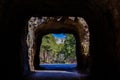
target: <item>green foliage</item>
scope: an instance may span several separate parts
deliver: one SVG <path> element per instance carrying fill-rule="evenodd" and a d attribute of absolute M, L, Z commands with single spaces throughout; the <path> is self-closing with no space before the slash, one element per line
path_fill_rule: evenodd
<path fill-rule="evenodd" d="M 74 36 L 70 34 L 66 34 L 65 33 L 66 37 L 64 44 L 57 44 L 53 35 L 51 34 L 47 34 L 49 35 L 45 35 L 42 39 L 41 49 L 40 54 L 40 62 L 43 63 L 71 63 L 76 61 L 75 50 L 76 50 L 75 46 L 76 44 Z"/>
<path fill-rule="evenodd" d="M 75 49 L 76 45 L 76 42 L 74 36 L 70 34 L 66 34 L 66 39 L 64 43 L 64 46 L 62 48 L 61 53 L 64 53 L 65 55 L 65 61 L 69 61 L 73 60 L 74 62 L 76 59 L 76 55 L 75 57 L 76 52 L 75 54 L 76 50 L 76 47 Z M 67 62 L 69 63 L 71 62 Z"/>

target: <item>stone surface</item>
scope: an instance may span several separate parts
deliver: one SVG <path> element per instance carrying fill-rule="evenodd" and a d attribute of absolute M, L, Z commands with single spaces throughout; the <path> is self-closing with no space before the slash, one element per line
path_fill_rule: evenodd
<path fill-rule="evenodd" d="M 42 34 L 41 36 L 45 35 L 47 33 L 59 31 L 62 32 L 66 32 L 70 30 L 71 32 L 69 33 L 74 33 L 76 30 L 76 34 L 79 36 L 75 36 L 80 39 L 77 39 L 78 44 L 75 44 L 81 49 L 81 53 L 80 51 L 79 54 L 75 53 L 80 56 L 83 55 L 82 54 L 86 56 L 87 58 L 88 53 L 84 53 L 84 45 L 85 47 L 84 43 L 87 42 L 88 42 L 87 45 L 88 43 L 87 47 L 89 47 L 89 35 L 88 26 L 84 19 L 80 17 L 66 17 L 64 18 L 63 16 L 59 16 L 57 17 L 40 17 L 42 18 L 35 17 L 31 17 L 29 21 L 28 22 L 28 33 L 27 38 L 26 42 L 27 40 L 28 50 L 28 55 L 29 59 L 28 57 L 29 62 L 30 70 L 34 70 L 34 58 L 38 58 L 37 57 L 33 57 L 37 54 L 40 54 L 38 53 L 40 52 L 36 53 L 36 47 L 39 47 L 38 43 L 36 43 L 37 35 Z M 67 30 L 65 31 L 61 31 L 61 29 Z M 80 53 L 81 55 L 79 55 Z M 88 41 L 85 41 L 86 40 Z"/>
<path fill-rule="evenodd" d="M 27 22 L 31 16 L 44 16 L 49 15 L 47 16 L 62 15 L 74 15 L 82 17 L 85 19 L 89 26 L 90 34 L 90 58 L 92 58 L 91 63 L 91 73 L 93 80 L 97 80 L 98 78 L 102 80 L 104 79 L 108 80 L 113 78 L 113 80 L 118 80 L 120 72 L 120 21 L 120 0 L 78 0 L 80 1 L 70 0 L 69 2 L 66 0 L 15 0 L 0 0 L 0 21 L 3 26 L 0 30 L 2 37 L 3 37 L 1 42 L 4 43 L 1 48 L 5 48 L 1 50 L 5 53 L 1 54 L 3 58 L 7 58 L 0 60 L 4 63 L 9 63 L 12 65 L 8 67 L 5 67 L 6 72 L 8 73 L 9 77 L 5 77 L 3 78 L 8 78 L 14 80 L 23 80 L 23 76 L 22 78 L 23 73 L 28 71 L 29 70 L 27 65 L 26 64 L 27 67 L 24 67 L 24 63 L 28 64 L 27 63 L 27 58 L 26 60 L 27 55 L 24 55 L 27 53 L 27 49 L 26 44 L 22 44 L 27 41 L 26 40 L 27 30 L 25 33 L 26 28 L 25 27 Z M 1 64 L 3 65 L 7 66 L 9 65 Z M 10 38 L 7 37 L 10 36 Z"/>

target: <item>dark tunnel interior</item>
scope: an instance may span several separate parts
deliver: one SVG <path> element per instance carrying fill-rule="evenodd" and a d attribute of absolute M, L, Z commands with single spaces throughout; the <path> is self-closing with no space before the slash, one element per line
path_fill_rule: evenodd
<path fill-rule="evenodd" d="M 6 69 L 2 73 L 6 72 L 8 77 L 4 77 L 4 79 L 7 78 L 6 80 L 10 79 L 15 80 L 33 80 L 31 77 L 32 73 L 29 72 L 29 68 L 27 67 L 26 68 L 24 72 L 23 67 L 28 65 L 26 58 L 28 58 L 29 57 L 23 53 L 27 53 L 27 48 L 25 43 L 27 32 L 27 22 L 31 16 L 39 16 L 37 17 L 46 16 L 76 16 L 83 17 L 86 21 L 89 26 L 90 36 L 90 59 L 91 57 L 90 74 L 89 79 L 93 80 L 104 79 L 108 80 L 110 79 L 119 80 L 120 68 L 120 4 L 119 6 L 120 2 L 119 0 L 102 0 L 104 1 L 98 0 L 88 0 L 72 1 L 74 0 L 69 1 L 65 0 L 62 2 L 63 1 L 59 1 L 51 0 L 53 1 L 45 0 L 30 0 L 32 1 L 24 0 L 13 0 L 11 1 L 1 0 L 1 5 L 0 9 L 1 11 L 0 16 L 0 20 L 2 27 L 0 31 L 3 37 L 1 42 L 5 44 L 2 45 L 3 50 L 2 55 L 5 59 L 2 59 L 2 67 Z M 67 78 L 62 76 L 58 76 L 60 80 L 61 78 L 67 80 Z M 79 79 L 74 79 L 74 75 L 72 79 L 73 80 L 77 80 Z M 28 77 L 26 76 L 30 76 L 28 79 L 23 78 Z M 41 79 L 37 77 L 37 79 L 34 80 L 36 80 L 40 80 Z M 38 74 L 34 74 L 35 77 Z M 52 77 L 52 80 L 56 78 Z"/>

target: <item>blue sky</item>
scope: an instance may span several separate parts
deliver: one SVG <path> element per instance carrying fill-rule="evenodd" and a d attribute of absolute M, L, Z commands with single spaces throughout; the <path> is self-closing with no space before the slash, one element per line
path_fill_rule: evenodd
<path fill-rule="evenodd" d="M 52 34 L 54 37 L 59 38 L 65 38 L 66 36 L 62 33 L 58 34 Z"/>

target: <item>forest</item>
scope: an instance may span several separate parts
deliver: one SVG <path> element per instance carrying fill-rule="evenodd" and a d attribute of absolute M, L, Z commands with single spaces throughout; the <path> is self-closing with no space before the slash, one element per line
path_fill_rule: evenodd
<path fill-rule="evenodd" d="M 64 38 L 64 42 L 63 40 L 59 38 L 55 38 L 52 34 L 48 34 L 43 36 L 41 45 L 40 46 L 40 64 L 46 64 L 44 63 L 51 64 L 58 64 L 62 63 L 67 64 L 76 63 L 76 40 L 73 34 L 65 34 L 67 33 L 63 34 L 67 37 Z M 57 40 L 59 40 L 63 41 L 63 43 L 59 43 L 58 45 Z"/>

